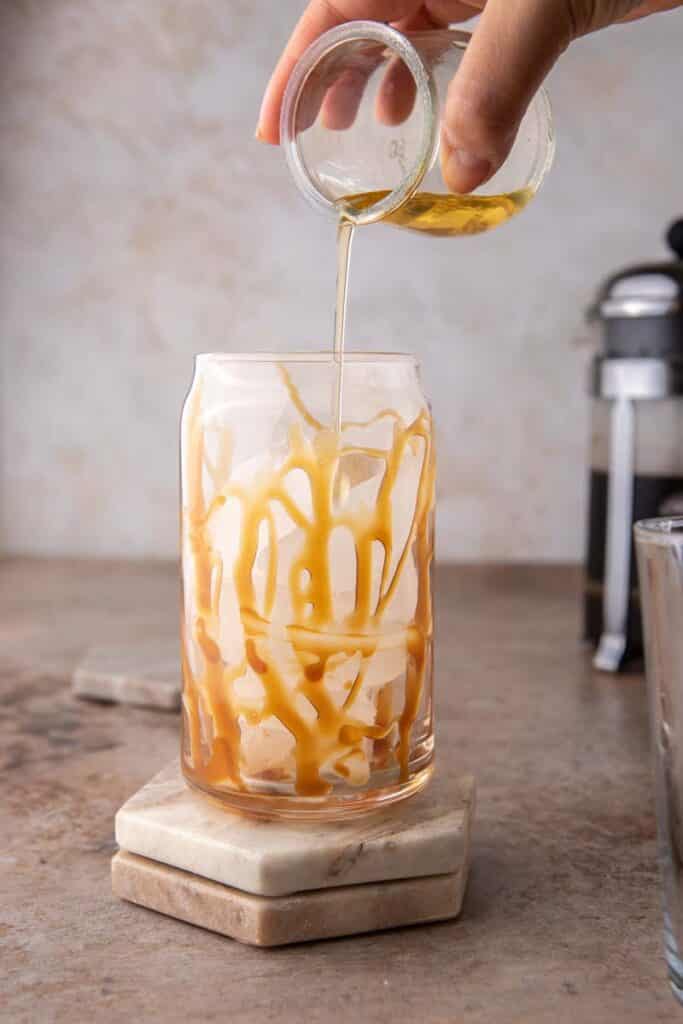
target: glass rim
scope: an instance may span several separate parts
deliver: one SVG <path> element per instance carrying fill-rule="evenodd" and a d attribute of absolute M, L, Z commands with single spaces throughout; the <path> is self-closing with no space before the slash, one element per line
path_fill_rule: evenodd
<path fill-rule="evenodd" d="M 334 351 L 319 350 L 310 352 L 299 351 L 269 352 L 212 352 L 196 353 L 195 359 L 196 364 L 228 362 L 241 363 L 299 363 L 334 364 L 337 360 Z M 345 352 L 343 356 L 344 365 L 353 364 L 391 363 L 418 366 L 420 362 L 415 355 L 409 353 L 389 352 Z"/>
<path fill-rule="evenodd" d="M 641 544 L 656 544 L 665 546 L 672 545 L 683 540 L 683 515 L 676 516 L 665 516 L 649 518 L 634 523 L 634 534 L 637 542 Z"/>

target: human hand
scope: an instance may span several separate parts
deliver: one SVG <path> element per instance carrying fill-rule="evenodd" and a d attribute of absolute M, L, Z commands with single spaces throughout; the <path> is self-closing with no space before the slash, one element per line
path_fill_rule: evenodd
<path fill-rule="evenodd" d="M 274 71 L 263 99 L 256 136 L 275 145 L 279 140 L 279 118 L 283 95 L 291 71 L 306 48 L 322 33 L 349 20 L 368 19 L 387 22 L 402 31 L 439 28 L 482 14 L 459 68 L 449 88 L 441 129 L 441 166 L 446 185 L 454 192 L 469 192 L 490 178 L 498 170 L 510 151 L 525 110 L 550 69 L 572 40 L 615 22 L 635 20 L 647 15 L 683 6 L 682 0 L 499 0 L 310 0 Z"/>

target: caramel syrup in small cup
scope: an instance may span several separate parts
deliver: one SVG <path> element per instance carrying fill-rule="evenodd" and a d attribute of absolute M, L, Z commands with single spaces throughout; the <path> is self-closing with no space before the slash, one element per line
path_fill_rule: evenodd
<path fill-rule="evenodd" d="M 417 192 L 381 222 L 434 236 L 451 237 L 469 235 L 485 232 L 506 222 L 525 207 L 533 195 L 533 189 L 525 188 L 507 193 L 492 195 L 459 195 L 448 193 Z M 345 196 L 339 206 L 352 214 L 361 211 L 379 201 L 389 194 L 388 189 Z"/>

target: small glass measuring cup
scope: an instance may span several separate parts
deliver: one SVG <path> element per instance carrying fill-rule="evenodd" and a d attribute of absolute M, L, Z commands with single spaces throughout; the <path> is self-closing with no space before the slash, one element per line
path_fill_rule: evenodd
<path fill-rule="evenodd" d="M 281 139 L 295 184 L 312 205 L 337 217 L 341 213 L 356 224 L 366 224 L 389 217 L 417 193 L 433 202 L 448 197 L 455 203 L 442 178 L 439 160 L 440 122 L 448 87 L 471 37 L 469 33 L 448 29 L 404 34 L 382 23 L 357 20 L 331 29 L 312 44 L 294 68 L 284 98 L 281 119 Z M 535 96 L 524 117 L 511 152 L 501 168 L 468 199 L 468 209 L 480 214 L 458 231 L 439 230 L 439 218 L 395 218 L 395 223 L 439 234 L 471 233 L 508 219 L 536 193 L 553 160 L 554 144 L 550 104 L 543 88 Z M 499 214 L 486 221 L 494 196 L 504 200 Z"/>

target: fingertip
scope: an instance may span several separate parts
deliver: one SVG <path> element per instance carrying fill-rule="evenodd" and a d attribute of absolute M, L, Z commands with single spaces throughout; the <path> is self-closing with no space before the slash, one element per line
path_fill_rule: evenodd
<path fill-rule="evenodd" d="M 395 127 L 405 122 L 413 111 L 417 92 L 416 84 L 412 74 L 400 58 L 394 58 L 389 64 L 385 73 L 375 101 L 375 115 L 378 122 L 388 127 Z"/>
<path fill-rule="evenodd" d="M 328 130 L 339 131 L 347 130 L 354 124 L 367 80 L 367 74 L 350 69 L 346 69 L 329 86 L 322 102 L 321 112 L 323 124 Z"/>
<path fill-rule="evenodd" d="M 279 145 L 279 132 L 275 133 L 271 130 L 270 131 L 262 126 L 261 122 L 259 122 L 254 133 L 254 138 L 259 142 L 270 145 Z"/>
<path fill-rule="evenodd" d="M 258 116 L 255 132 L 255 138 L 259 141 L 276 146 L 279 142 L 280 94 L 276 84 L 272 78 L 264 94 Z"/>
<path fill-rule="evenodd" d="M 490 159 L 478 155 L 461 146 L 453 145 L 442 138 L 441 155 L 441 170 L 447 188 L 453 193 L 468 193 L 488 180 L 493 174 L 495 169 Z"/>

